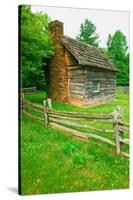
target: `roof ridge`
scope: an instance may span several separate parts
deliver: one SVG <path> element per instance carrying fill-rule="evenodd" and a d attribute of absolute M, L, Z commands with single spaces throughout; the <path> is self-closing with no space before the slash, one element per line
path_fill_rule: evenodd
<path fill-rule="evenodd" d="M 89 44 L 84 43 L 78 40 L 76 40 L 76 39 L 66 35 L 61 36 L 64 37 L 65 37 L 73 40 L 84 45 L 86 45 L 93 48 L 94 47 L 95 49 L 95 47 Z"/>

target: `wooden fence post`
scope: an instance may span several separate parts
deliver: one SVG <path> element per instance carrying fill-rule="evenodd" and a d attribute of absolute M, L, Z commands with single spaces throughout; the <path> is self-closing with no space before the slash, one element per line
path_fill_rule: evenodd
<path fill-rule="evenodd" d="M 23 110 L 24 106 L 24 93 L 21 93 L 20 100 L 21 109 Z"/>
<path fill-rule="evenodd" d="M 48 110 L 51 111 L 52 109 L 51 99 L 49 98 L 48 97 L 47 102 Z"/>
<path fill-rule="evenodd" d="M 45 122 L 44 122 L 47 127 L 48 124 L 48 120 L 47 107 L 47 101 L 45 100 L 43 101 L 44 109 L 44 118 Z"/>
<path fill-rule="evenodd" d="M 121 154 L 120 153 L 121 147 L 120 138 L 120 134 L 118 121 L 122 118 L 122 107 L 118 106 L 117 106 L 116 110 L 114 112 L 114 124 L 113 122 L 115 135 L 116 149 L 117 155 Z"/>

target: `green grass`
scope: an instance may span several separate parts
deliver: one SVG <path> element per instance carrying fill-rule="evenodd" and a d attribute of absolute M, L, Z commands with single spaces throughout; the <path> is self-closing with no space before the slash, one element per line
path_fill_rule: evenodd
<path fill-rule="evenodd" d="M 30 194 L 49 193 L 83 191 L 102 190 L 126 188 L 129 188 L 129 160 L 126 158 L 115 155 L 115 148 L 107 144 L 91 139 L 87 141 L 81 141 L 56 129 L 49 127 L 45 127 L 43 123 L 32 120 L 22 116 L 21 125 L 21 184 L 22 194 Z M 70 105 L 69 104 L 53 102 L 54 109 L 92 113 L 102 113 L 112 112 L 116 105 L 122 105 L 124 108 L 124 118 L 127 122 L 129 120 L 128 97 L 127 95 L 117 94 L 117 99 L 107 104 L 90 108 L 83 108 Z M 45 95 L 41 92 L 36 93 L 38 94 L 30 95 L 26 95 L 26 98 L 34 102 L 42 104 Z"/>
<path fill-rule="evenodd" d="M 122 106 L 124 110 L 124 119 L 125 121 L 129 121 L 129 96 L 127 94 L 123 94 L 119 92 L 119 93 L 116 94 L 116 99 L 108 103 L 92 107 L 88 108 L 84 107 L 79 107 L 71 105 L 67 103 L 52 102 L 53 109 L 55 109 L 61 111 L 81 112 L 92 113 L 108 113 L 113 111 L 116 107 L 117 106 Z M 33 102 L 40 103 L 38 104 L 43 104 L 43 101 L 46 97 L 45 93 L 40 91 L 36 94 L 29 95 L 25 95 L 25 98 Z"/>

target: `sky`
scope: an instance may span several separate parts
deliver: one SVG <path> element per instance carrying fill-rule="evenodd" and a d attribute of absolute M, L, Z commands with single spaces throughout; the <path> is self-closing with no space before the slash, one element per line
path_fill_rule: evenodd
<path fill-rule="evenodd" d="M 64 24 L 64 34 L 74 38 L 79 34 L 80 26 L 81 23 L 85 21 L 83 20 L 87 18 L 90 20 L 96 25 L 96 31 L 100 36 L 99 41 L 100 39 L 100 47 L 106 47 L 106 43 L 108 38 L 109 32 L 112 36 L 116 30 L 121 30 L 124 34 L 126 37 L 128 45 L 129 47 L 129 12 L 127 11 L 119 11 L 99 10 L 89 9 L 69 8 L 54 7 L 40 6 L 33 6 L 31 7 L 33 12 L 42 12 L 47 13 L 52 20 L 59 20 L 63 22 Z"/>

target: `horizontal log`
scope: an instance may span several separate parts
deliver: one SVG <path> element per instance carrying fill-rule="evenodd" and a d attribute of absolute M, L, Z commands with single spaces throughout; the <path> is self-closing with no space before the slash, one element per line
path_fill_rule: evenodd
<path fill-rule="evenodd" d="M 26 111 L 22 110 L 22 113 L 26 116 L 32 119 L 40 121 L 44 121 L 44 118 L 38 117 L 31 114 Z"/>
<path fill-rule="evenodd" d="M 83 87 L 85 85 L 83 83 L 79 83 L 75 82 L 76 83 L 70 82 L 70 86 L 79 86 Z"/>
<path fill-rule="evenodd" d="M 131 156 L 127 153 L 122 151 L 121 151 L 120 154 L 128 158 Z"/>
<path fill-rule="evenodd" d="M 112 75 L 116 76 L 116 72 L 110 71 L 106 71 L 102 68 L 96 68 L 98 67 L 93 68 L 95 67 L 92 68 L 91 66 L 88 66 L 86 67 L 90 70 L 88 71 L 95 72 L 101 72 L 106 74 L 110 73 Z"/>
<path fill-rule="evenodd" d="M 77 73 L 72 72 L 74 73 L 69 72 L 68 75 L 69 78 L 78 78 L 76 79 L 81 78 L 82 79 L 83 78 L 84 79 L 85 78 L 85 74 L 83 73 L 79 73 L 81 74 Z"/>
<path fill-rule="evenodd" d="M 65 125 L 72 126 L 78 128 L 86 128 L 97 131 L 101 133 L 114 133 L 114 131 L 112 130 L 105 130 L 103 129 L 104 130 L 100 129 L 97 128 L 92 126 L 79 123 L 73 122 L 69 120 L 64 120 L 56 118 L 58 117 L 54 118 L 50 116 L 49 119 L 49 121 L 54 122 Z"/>
<path fill-rule="evenodd" d="M 129 145 L 130 142 L 129 139 L 125 138 L 121 138 L 120 136 L 120 142 L 125 144 Z"/>
<path fill-rule="evenodd" d="M 120 131 L 129 132 L 129 128 L 123 126 L 119 126 L 119 129 Z"/>
<path fill-rule="evenodd" d="M 23 90 L 36 89 L 36 87 L 28 87 L 26 88 L 22 88 Z"/>
<path fill-rule="evenodd" d="M 42 114 L 44 114 L 44 111 L 41 110 L 27 104 L 26 109 L 28 105 L 28 108 L 31 108 L 32 110 Z M 25 103 L 24 106 L 26 105 Z"/>
<path fill-rule="evenodd" d="M 73 117 L 65 116 L 60 115 L 62 116 L 59 115 L 49 114 L 47 115 L 54 118 L 65 119 L 71 120 L 69 119 L 73 120 L 80 121 L 84 120 L 84 118 L 78 118 L 71 116 Z"/>
<path fill-rule="evenodd" d="M 113 125 L 113 120 L 107 120 L 109 119 L 105 120 L 100 119 L 96 120 L 93 120 L 93 121 L 102 123 L 111 124 Z"/>
<path fill-rule="evenodd" d="M 107 80 L 108 79 L 112 81 L 113 81 L 116 79 L 112 76 L 110 76 L 106 74 L 105 76 L 105 73 L 100 73 L 102 72 L 96 73 L 98 72 L 91 73 L 91 71 L 87 71 L 87 77 L 90 78 L 96 78 L 94 77 L 98 78 L 99 76 L 99 79 Z"/>
<path fill-rule="evenodd" d="M 112 71 L 105 71 L 103 68 L 102 70 L 97 68 L 98 69 L 94 69 L 93 67 L 93 69 L 88 67 L 86 68 L 88 71 L 87 70 L 88 74 L 95 74 L 99 74 L 105 77 L 107 76 L 108 78 L 110 74 L 110 77 L 114 77 L 116 76 L 112 73 L 110 72 Z M 97 72 L 98 73 L 96 73 L 96 72 Z"/>
<path fill-rule="evenodd" d="M 81 96 L 83 96 L 83 90 L 78 90 L 74 89 L 76 90 L 70 88 L 70 96 L 76 94 L 77 94 Z"/>
<path fill-rule="evenodd" d="M 119 126 L 120 125 L 123 125 L 127 127 L 129 127 L 129 123 L 122 121 L 118 121 Z"/>
<path fill-rule="evenodd" d="M 70 85 L 69 88 L 71 92 L 76 91 L 80 92 L 82 95 L 83 91 L 84 86 L 80 86 Z"/>
<path fill-rule="evenodd" d="M 68 72 L 69 74 L 73 74 L 74 75 L 78 74 L 79 75 L 83 75 L 81 74 L 85 75 L 85 70 L 81 68 L 82 69 L 73 69 L 75 68 L 71 69 L 71 71 L 69 68 Z"/>
<path fill-rule="evenodd" d="M 54 127 L 58 128 L 63 131 L 71 134 L 75 136 L 77 136 L 83 138 L 89 139 L 90 138 L 96 139 L 101 141 L 112 145 L 115 146 L 115 143 L 111 141 L 111 140 L 98 135 L 93 134 L 89 133 L 87 133 L 79 131 L 69 128 L 67 128 L 63 126 L 53 122 L 50 122 L 49 124 Z"/>
<path fill-rule="evenodd" d="M 85 133 L 75 130 L 68 128 L 65 127 L 56 123 L 50 122 L 49 121 L 49 125 L 51 125 L 53 127 L 59 128 L 61 130 L 68 133 L 73 135 L 76 136 L 83 138 L 88 139 L 88 135 L 89 134 Z"/>
<path fill-rule="evenodd" d="M 75 70 L 81 70 L 79 69 L 83 70 L 80 66 L 68 66 L 68 71 Z"/>
<path fill-rule="evenodd" d="M 111 113 L 109 114 L 92 114 L 84 113 L 72 112 L 58 111 L 48 111 L 48 114 L 50 114 L 50 113 L 55 115 L 66 116 L 70 117 L 69 116 L 71 117 L 82 118 L 82 117 L 88 119 L 113 119 L 113 115 Z"/>
<path fill-rule="evenodd" d="M 23 103 L 35 108 L 39 109 L 43 111 L 43 106 L 39 104 L 35 103 L 33 103 L 30 101 L 24 99 L 23 102 Z"/>
<path fill-rule="evenodd" d="M 84 84 L 84 82 L 85 82 L 83 78 L 78 78 L 78 81 L 77 78 L 71 78 L 68 76 L 68 79 L 69 77 L 72 84 L 73 83 L 77 83 L 77 80 L 79 84 L 80 83 Z"/>
<path fill-rule="evenodd" d="M 103 86 L 105 84 L 105 81 L 108 85 L 116 83 L 115 82 L 115 80 L 113 79 L 108 78 L 104 78 L 94 75 L 94 77 L 87 76 L 86 79 L 86 84 L 90 83 L 91 81 L 91 83 L 95 80 L 97 79 L 97 81 L 98 79 Z M 109 82 L 108 83 L 108 81 L 109 81 Z"/>
<path fill-rule="evenodd" d="M 55 118 L 66 119 L 70 120 L 70 119 L 78 121 L 86 120 L 86 118 L 82 117 L 81 118 L 77 118 L 73 116 L 69 117 L 71 116 L 66 116 L 58 115 L 54 114 L 56 115 L 52 114 L 47 114 L 50 116 Z M 93 120 L 93 122 L 104 123 L 108 124 L 112 124 L 113 126 L 113 120 L 107 120 L 109 119 L 105 120 L 99 119 L 97 120 L 93 119 L 89 119 L 90 121 Z"/>
<path fill-rule="evenodd" d="M 82 95 L 83 93 L 83 86 L 69 86 L 70 92 L 74 93 L 78 93 Z"/>
<path fill-rule="evenodd" d="M 22 88 L 22 91 L 25 92 L 33 92 L 31 91 L 35 92 L 34 91 L 36 92 L 37 91 L 36 87 L 30 87 L 28 88 Z"/>

